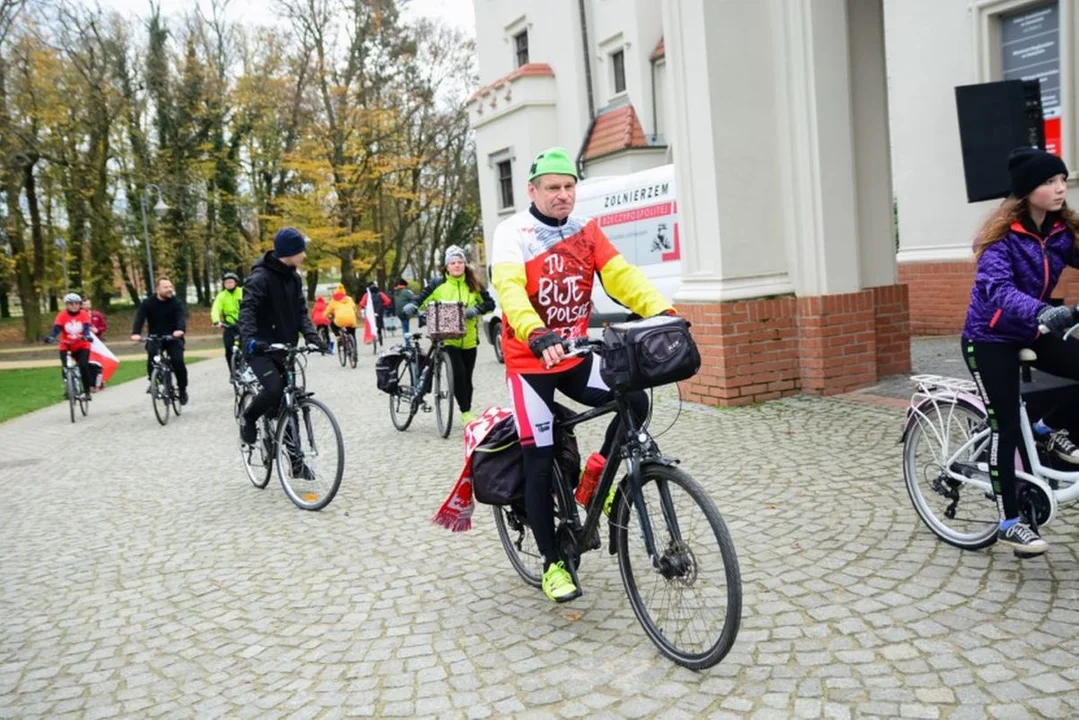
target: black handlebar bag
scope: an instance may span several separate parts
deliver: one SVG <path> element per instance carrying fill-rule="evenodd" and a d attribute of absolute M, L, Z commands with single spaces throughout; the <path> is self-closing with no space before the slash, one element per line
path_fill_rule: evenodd
<path fill-rule="evenodd" d="M 623 392 L 641 390 L 689 379 L 699 372 L 701 361 L 699 352 L 689 330 L 691 324 L 682 317 L 661 315 L 651 318 L 609 325 L 604 331 L 603 339 L 606 346 L 602 354 L 601 376 L 611 389 Z"/>

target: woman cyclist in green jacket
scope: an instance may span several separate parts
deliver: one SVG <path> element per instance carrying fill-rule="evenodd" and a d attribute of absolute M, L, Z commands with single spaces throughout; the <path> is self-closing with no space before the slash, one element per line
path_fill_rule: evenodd
<path fill-rule="evenodd" d="M 466 425 L 476 417 L 471 411 L 473 391 L 472 377 L 477 355 L 479 317 L 495 308 L 494 302 L 474 271 L 466 262 L 464 249 L 452 245 L 445 252 L 445 277 L 425 288 L 415 301 L 404 308 L 406 314 L 413 315 L 433 301 L 462 302 L 465 307 L 465 336 L 460 339 L 444 340 L 443 345 L 452 365 L 454 395 L 461 412 L 461 420 Z"/>

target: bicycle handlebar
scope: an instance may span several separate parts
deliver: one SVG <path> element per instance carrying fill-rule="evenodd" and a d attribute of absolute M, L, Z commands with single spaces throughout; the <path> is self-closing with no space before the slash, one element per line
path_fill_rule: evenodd
<path fill-rule="evenodd" d="M 565 353 L 564 357 L 578 357 L 591 354 L 605 347 L 605 343 L 601 340 L 596 340 L 586 337 L 562 342 Z"/>

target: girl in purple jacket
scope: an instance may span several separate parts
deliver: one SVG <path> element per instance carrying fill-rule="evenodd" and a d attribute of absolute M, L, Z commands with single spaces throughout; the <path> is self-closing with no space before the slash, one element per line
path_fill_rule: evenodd
<path fill-rule="evenodd" d="M 981 228 L 974 245 L 977 267 L 962 339 L 963 354 L 988 410 L 991 426 L 990 473 L 1000 515 L 997 540 L 1022 555 L 1039 555 L 1047 550 L 1047 543 L 1019 518 L 1013 457 L 1019 440 L 1020 364 L 1018 351 L 1025 347 L 1035 349 L 1038 359 L 1034 366 L 1053 375 L 1079 380 L 1079 340 L 1064 341 L 1060 335 L 1077 321 L 1072 308 L 1046 304 L 1065 266 L 1079 267 L 1079 215 L 1068 208 L 1066 200 L 1068 169 L 1059 157 L 1033 148 L 1015 148 L 1008 157 L 1011 194 Z M 1079 451 L 1062 430 L 1049 435 L 1049 450 L 1069 462 L 1079 463 Z M 1051 331 L 1042 335 L 1038 327 L 1045 326 Z"/>

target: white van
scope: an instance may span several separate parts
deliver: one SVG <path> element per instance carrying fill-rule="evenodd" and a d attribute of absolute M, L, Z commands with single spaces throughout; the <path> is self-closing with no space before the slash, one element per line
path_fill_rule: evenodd
<path fill-rule="evenodd" d="M 672 299 L 681 284 L 681 249 L 678 220 L 674 164 L 669 164 L 628 175 L 588 178 L 578 184 L 574 215 L 583 218 L 595 218 L 606 235 L 630 264 L 640 267 L 666 298 Z M 592 292 L 593 309 L 591 326 L 624 320 L 631 313 L 604 293 L 601 282 L 596 281 Z M 501 310 L 496 306 L 495 311 L 484 318 L 486 336 L 494 347 L 498 360 L 502 362 L 501 343 Z M 488 266 L 488 280 L 490 286 L 490 266 Z M 492 287 L 491 294 L 498 302 Z"/>

